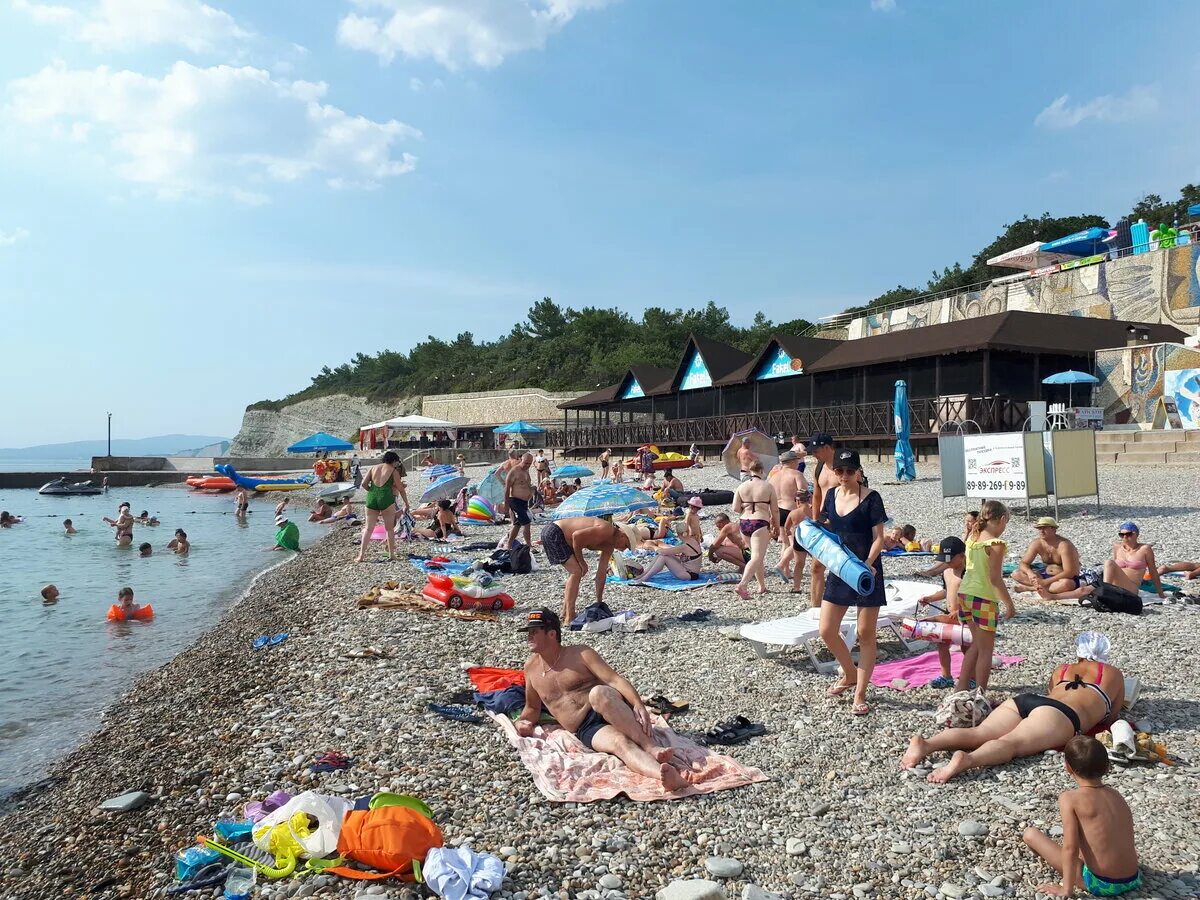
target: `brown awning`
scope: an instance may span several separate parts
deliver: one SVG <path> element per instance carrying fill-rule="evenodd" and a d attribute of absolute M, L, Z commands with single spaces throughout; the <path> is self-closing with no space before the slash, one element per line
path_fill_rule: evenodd
<path fill-rule="evenodd" d="M 825 372 L 917 358 L 988 349 L 1007 350 L 1028 353 L 1086 354 L 1104 348 L 1124 346 L 1128 336 L 1127 329 L 1131 324 L 1146 331 L 1150 342 L 1181 342 L 1187 335 L 1172 326 L 1018 311 L 1009 311 L 961 321 L 927 326 L 845 341 L 807 369 L 812 372 Z"/>

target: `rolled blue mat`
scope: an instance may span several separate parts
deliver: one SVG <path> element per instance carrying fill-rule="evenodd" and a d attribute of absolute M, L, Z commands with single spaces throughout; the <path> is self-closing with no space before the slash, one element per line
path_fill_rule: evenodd
<path fill-rule="evenodd" d="M 875 571 L 867 566 L 846 548 L 841 538 L 806 519 L 796 528 L 795 538 L 810 554 L 824 565 L 829 571 L 855 590 L 861 596 L 867 596 L 873 592 L 875 584 Z"/>

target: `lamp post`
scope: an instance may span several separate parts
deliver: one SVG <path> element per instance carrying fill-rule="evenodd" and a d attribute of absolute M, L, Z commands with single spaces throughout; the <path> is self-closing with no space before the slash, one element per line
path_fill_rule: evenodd
<path fill-rule="evenodd" d="M 111 459 L 111 427 L 112 413 L 108 411 L 107 416 L 107 456 Z"/>

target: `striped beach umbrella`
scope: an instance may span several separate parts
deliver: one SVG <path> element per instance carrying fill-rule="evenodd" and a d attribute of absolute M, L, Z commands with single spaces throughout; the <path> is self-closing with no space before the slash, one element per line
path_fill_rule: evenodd
<path fill-rule="evenodd" d="M 554 510 L 553 518 L 560 519 L 581 516 L 606 516 L 658 506 L 658 502 L 649 494 L 630 485 L 601 481 L 580 490 L 570 496 Z"/>
<path fill-rule="evenodd" d="M 434 502 L 444 499 L 453 499 L 458 492 L 469 483 L 469 478 L 455 474 L 448 474 L 437 479 L 427 487 L 420 497 L 421 502 Z"/>
<path fill-rule="evenodd" d="M 457 474 L 457 468 L 449 464 L 437 464 L 425 468 L 422 473 L 424 478 L 430 481 L 435 481 L 440 478 L 447 475 Z"/>
<path fill-rule="evenodd" d="M 595 475 L 594 471 L 585 466 L 573 464 L 569 464 L 561 467 L 555 470 L 551 473 L 552 477 L 558 479 L 569 479 L 591 477 Z"/>

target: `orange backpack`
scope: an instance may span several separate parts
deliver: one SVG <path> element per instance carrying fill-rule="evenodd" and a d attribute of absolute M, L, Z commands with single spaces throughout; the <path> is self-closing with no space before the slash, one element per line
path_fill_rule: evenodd
<path fill-rule="evenodd" d="M 395 876 L 407 880 L 415 880 L 419 867 L 430 849 L 443 846 L 443 836 L 437 825 L 430 819 L 413 809 L 400 806 L 389 806 L 371 810 L 350 810 L 344 817 L 337 845 L 338 855 L 383 871 L 375 873 L 362 871 L 345 866 L 326 868 L 324 872 L 361 880 L 380 879 Z"/>

